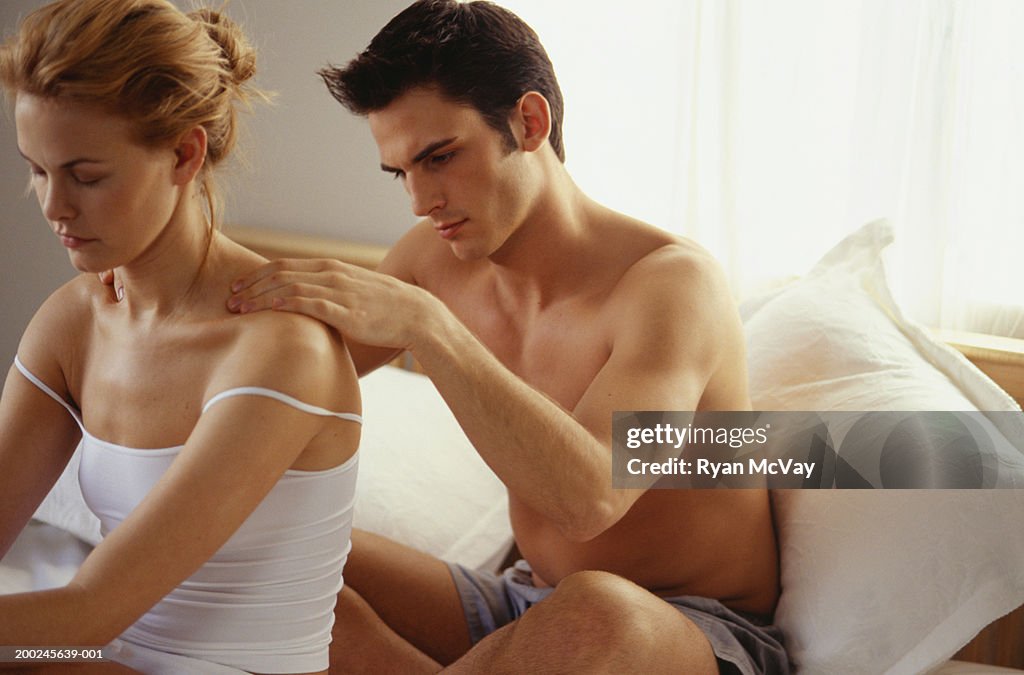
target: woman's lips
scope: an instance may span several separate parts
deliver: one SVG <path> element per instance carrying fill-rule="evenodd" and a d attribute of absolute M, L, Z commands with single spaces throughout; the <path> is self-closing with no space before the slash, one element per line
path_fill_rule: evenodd
<path fill-rule="evenodd" d="M 94 239 L 87 239 L 65 234 L 57 234 L 63 246 L 70 249 L 74 249 L 79 248 L 90 242 L 94 241 Z"/>

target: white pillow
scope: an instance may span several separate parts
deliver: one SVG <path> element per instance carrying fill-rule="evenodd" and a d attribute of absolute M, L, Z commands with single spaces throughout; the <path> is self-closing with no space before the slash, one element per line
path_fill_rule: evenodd
<path fill-rule="evenodd" d="M 354 517 L 354 526 L 384 535 L 447 560 L 475 568 L 496 569 L 512 546 L 505 488 L 476 453 L 432 383 L 424 376 L 386 366 L 361 380 L 364 422 Z M 84 503 L 77 478 L 79 458 L 77 450 L 63 475 L 33 517 L 66 530 L 94 545 L 99 541 L 99 522 Z"/>
<path fill-rule="evenodd" d="M 1013 490 L 928 491 L 838 490 L 792 490 L 773 493 L 780 546 L 782 592 L 775 619 L 785 635 L 790 656 L 801 673 L 919 673 L 949 658 L 988 623 L 1024 603 L 1024 492 Z M 744 316 L 753 409 L 763 410 L 976 410 L 999 411 L 1020 410 L 1014 401 L 956 351 L 934 340 L 926 330 L 904 317 L 888 290 L 880 252 L 893 240 L 890 226 L 882 220 L 864 226 L 830 251 L 807 276 L 780 290 L 744 303 L 740 312 Z"/>

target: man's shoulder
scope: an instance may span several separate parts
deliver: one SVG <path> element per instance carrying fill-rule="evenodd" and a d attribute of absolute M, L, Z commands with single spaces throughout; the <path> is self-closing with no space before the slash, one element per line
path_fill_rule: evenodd
<path fill-rule="evenodd" d="M 445 242 L 439 238 L 428 220 L 421 220 L 406 232 L 391 248 L 378 270 L 411 283 L 417 283 L 421 276 L 449 268 L 455 263 L 459 262 Z"/>
<path fill-rule="evenodd" d="M 707 250 L 692 240 L 669 235 L 663 238 L 652 237 L 650 248 L 635 256 L 618 281 L 611 299 L 615 301 L 633 303 L 638 297 L 648 301 L 670 298 L 681 302 L 708 303 L 716 304 L 730 297 L 726 276 L 720 264 Z"/>

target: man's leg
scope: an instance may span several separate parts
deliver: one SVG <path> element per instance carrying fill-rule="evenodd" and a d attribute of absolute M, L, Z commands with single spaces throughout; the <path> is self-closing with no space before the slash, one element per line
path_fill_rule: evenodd
<path fill-rule="evenodd" d="M 400 672 L 428 671 L 453 661 L 470 648 L 469 632 L 459 595 L 446 563 L 427 554 L 367 532 L 354 531 L 352 537 L 353 548 L 344 570 L 345 588 L 339 596 L 331 652 L 332 671 L 352 672 L 357 661 L 380 666 L 391 663 Z"/>
<path fill-rule="evenodd" d="M 601 572 L 581 572 L 565 578 L 548 598 L 533 606 L 519 619 L 489 635 L 445 672 L 488 673 L 561 672 L 610 673 L 635 672 L 654 673 L 718 673 L 717 662 L 707 638 L 695 624 L 661 599 L 629 581 L 612 574 Z"/>
<path fill-rule="evenodd" d="M 394 674 L 435 673 L 442 669 L 439 664 L 393 631 L 356 592 L 346 586 L 339 595 L 335 611 L 335 622 L 330 650 L 330 673 L 346 674 L 371 673 L 378 675 Z"/>

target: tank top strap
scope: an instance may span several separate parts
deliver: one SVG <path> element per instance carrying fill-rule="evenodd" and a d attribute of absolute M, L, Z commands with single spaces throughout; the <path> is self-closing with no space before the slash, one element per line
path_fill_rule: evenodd
<path fill-rule="evenodd" d="M 15 354 L 14 364 L 24 377 L 41 390 L 65 408 L 72 416 L 82 431 L 85 432 L 84 426 L 80 412 L 68 403 L 41 380 L 29 371 Z"/>
<path fill-rule="evenodd" d="M 219 393 L 210 398 L 204 405 L 202 412 L 204 413 L 215 404 L 225 399 L 238 396 L 250 395 L 267 397 L 279 401 L 304 412 L 320 416 L 329 416 L 362 424 L 362 417 L 356 413 L 337 412 L 306 403 L 286 394 L 274 390 L 261 387 L 253 387 L 249 386 L 230 389 Z"/>

